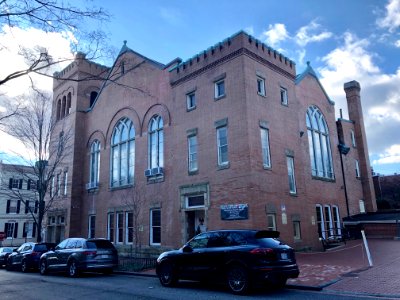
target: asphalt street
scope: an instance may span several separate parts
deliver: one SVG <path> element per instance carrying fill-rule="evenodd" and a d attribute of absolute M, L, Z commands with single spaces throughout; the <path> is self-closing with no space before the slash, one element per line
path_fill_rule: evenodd
<path fill-rule="evenodd" d="M 150 300 L 159 299 L 172 300 L 189 299 L 193 300 L 216 299 L 227 299 L 231 300 L 238 299 L 244 300 L 249 299 L 322 299 L 326 300 L 333 299 L 345 300 L 350 299 L 383 299 L 378 298 L 348 295 L 342 295 L 335 293 L 330 293 L 306 291 L 286 289 L 280 290 L 257 290 L 247 296 L 234 296 L 221 286 L 216 286 L 204 285 L 192 282 L 182 282 L 175 288 L 165 288 L 160 285 L 157 278 L 151 277 L 127 275 L 112 275 L 106 276 L 98 274 L 85 274 L 79 278 L 69 278 L 62 274 L 57 274 L 46 276 L 42 276 L 37 273 L 24 273 L 13 271 L 7 271 L 3 269 L 0 272 L 0 299 L 4 300 L 27 299 L 56 299 L 60 300 L 69 299 L 97 299 L 95 300 L 126 299 Z"/>

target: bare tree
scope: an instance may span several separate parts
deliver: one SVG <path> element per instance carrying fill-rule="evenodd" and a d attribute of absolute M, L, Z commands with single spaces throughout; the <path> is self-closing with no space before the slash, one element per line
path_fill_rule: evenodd
<path fill-rule="evenodd" d="M 122 190 L 119 197 L 125 207 L 128 214 L 130 214 L 127 219 L 128 230 L 127 234 L 128 238 L 132 240 L 133 249 L 132 250 L 132 254 L 136 254 L 140 253 L 141 248 L 142 244 L 143 222 L 142 209 L 145 201 L 144 196 L 144 192 L 139 186 L 135 186 L 134 188 Z"/>
<path fill-rule="evenodd" d="M 1 130 L 5 123 L 10 119 L 18 116 L 20 110 L 24 107 L 22 103 L 16 99 L 15 101 L 9 101 L 9 99 L 5 98 L 1 98 L 1 94 L 0 96 L 0 130 Z"/>
<path fill-rule="evenodd" d="M 109 54 L 109 48 L 105 46 L 106 34 L 99 29 L 91 31 L 86 29 L 91 27 L 90 22 L 97 21 L 101 22 L 108 21 L 110 17 L 108 13 L 101 8 L 95 7 L 78 7 L 61 0 L 0 0 L 0 34 L 5 26 L 12 28 L 16 27 L 21 28 L 31 27 L 40 29 L 46 32 L 70 32 L 74 35 L 76 42 L 71 42 L 71 52 L 84 52 L 91 59 L 95 59 Z M 20 46 L 19 55 L 23 56 L 28 67 L 21 69 L 17 69 L 6 75 L 0 79 L 0 86 L 14 79 L 34 73 L 47 76 L 51 76 L 52 67 L 73 58 L 64 58 L 54 59 L 48 49 L 38 46 L 30 49 Z M 5 50 L 4 46 L 0 45 L 0 51 Z M 90 1 L 81 2 L 85 4 Z"/>
<path fill-rule="evenodd" d="M 72 147 L 70 141 L 72 136 L 71 129 L 59 122 L 56 124 L 52 117 L 51 110 L 52 99 L 51 95 L 35 89 L 30 95 L 25 98 L 25 107 L 19 113 L 18 118 L 13 119 L 6 124 L 6 132 L 17 139 L 24 145 L 28 152 L 28 157 L 24 154 L 16 154 L 25 162 L 24 164 L 30 167 L 31 172 L 25 172 L 23 168 L 15 170 L 27 181 L 36 182 L 36 198 L 38 202 L 37 215 L 33 209 L 29 209 L 37 228 L 37 241 L 41 242 L 41 232 L 44 214 L 51 208 L 54 198 L 60 193 L 61 185 L 53 183 L 57 177 L 56 171 L 63 166 L 64 161 L 71 152 Z M 12 196 L 20 201 L 27 206 L 28 202 L 33 199 L 17 189 L 12 191 Z"/>

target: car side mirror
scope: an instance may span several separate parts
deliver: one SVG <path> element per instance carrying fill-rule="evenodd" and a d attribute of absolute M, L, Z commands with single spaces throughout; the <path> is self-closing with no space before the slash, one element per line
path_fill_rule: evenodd
<path fill-rule="evenodd" d="M 193 251 L 192 247 L 188 245 L 185 245 L 182 249 L 183 252 L 185 253 L 189 253 Z"/>

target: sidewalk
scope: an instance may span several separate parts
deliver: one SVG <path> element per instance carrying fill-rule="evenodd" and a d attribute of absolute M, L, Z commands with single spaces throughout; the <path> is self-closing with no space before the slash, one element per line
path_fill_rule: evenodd
<path fill-rule="evenodd" d="M 368 260 L 362 240 L 348 241 L 345 246 L 324 252 L 312 253 L 297 253 L 296 256 L 300 271 L 300 278 L 288 280 L 288 287 L 320 290 L 322 289 L 326 292 L 396 298 L 400 298 L 400 241 L 396 240 L 382 239 L 369 239 L 368 244 L 372 258 L 373 266 L 369 266 Z"/>
<path fill-rule="evenodd" d="M 373 263 L 373 267 L 371 267 L 366 270 L 359 272 L 355 272 L 342 276 L 341 280 L 325 288 L 324 291 L 341 292 L 360 295 L 366 295 L 382 297 L 400 298 L 400 240 L 369 239 L 368 242 L 371 253 Z M 355 257 L 349 256 L 348 261 Z"/>
<path fill-rule="evenodd" d="M 300 276 L 295 279 L 289 279 L 287 283 L 287 287 L 296 289 L 323 290 L 327 292 L 358 295 L 383 297 L 400 298 L 400 240 L 378 239 L 369 239 L 368 243 L 373 263 L 372 267 L 369 266 L 368 260 L 362 240 L 353 240 L 347 241 L 346 245 L 324 252 L 295 253 L 300 270 Z M 155 269 L 139 272 L 144 276 L 155 276 Z"/>
<path fill-rule="evenodd" d="M 300 252 L 296 253 L 296 257 L 300 271 L 300 275 L 297 279 L 288 279 L 288 285 L 300 288 L 320 290 L 325 287 L 341 279 L 341 276 L 361 270 L 366 270 L 369 266 L 368 261 L 362 240 L 349 240 L 345 245 L 323 252 L 310 252 L 306 253 Z"/>

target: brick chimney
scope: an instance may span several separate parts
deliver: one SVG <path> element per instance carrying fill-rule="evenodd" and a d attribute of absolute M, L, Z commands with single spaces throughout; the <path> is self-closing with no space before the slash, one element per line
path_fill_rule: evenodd
<path fill-rule="evenodd" d="M 357 148 L 354 150 L 358 150 L 360 173 L 365 205 L 367 212 L 373 212 L 377 210 L 376 199 L 373 184 L 372 175 L 368 153 L 368 148 L 367 144 L 361 103 L 360 90 L 361 90 L 359 82 L 355 81 L 351 81 L 344 84 L 344 88 L 346 95 L 349 115 L 349 119 L 354 122 L 354 130 Z"/>

